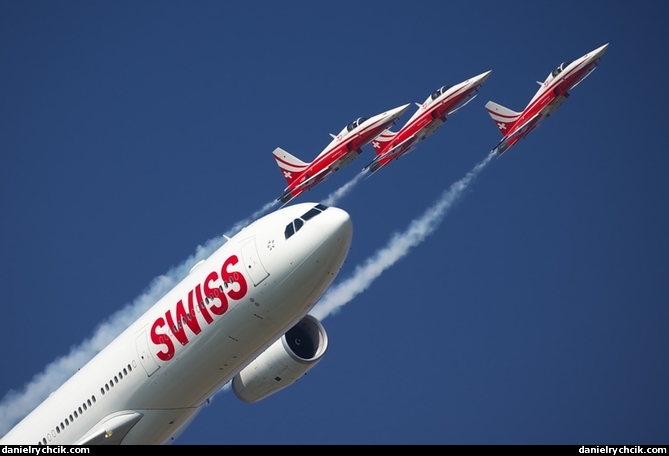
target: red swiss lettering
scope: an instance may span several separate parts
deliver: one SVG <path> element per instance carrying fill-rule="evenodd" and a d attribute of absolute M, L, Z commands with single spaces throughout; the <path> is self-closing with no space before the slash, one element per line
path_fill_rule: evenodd
<path fill-rule="evenodd" d="M 188 339 L 186 335 L 181 321 L 177 320 L 177 323 L 175 323 L 170 310 L 165 311 L 165 317 L 168 326 L 172 331 L 176 339 L 184 346 L 188 343 Z M 180 299 L 177 304 L 177 314 L 179 311 L 180 306 L 183 313 L 183 303 Z"/>
<path fill-rule="evenodd" d="M 210 287 L 210 283 L 213 281 L 218 280 L 218 275 L 214 270 L 207 277 L 204 283 L 204 292 L 207 297 L 212 300 L 218 298 L 221 302 L 217 305 L 212 305 L 210 309 L 212 313 L 217 315 L 221 315 L 225 313 L 228 308 L 228 304 L 227 297 L 222 293 L 215 287 Z"/>
<path fill-rule="evenodd" d="M 211 316 L 207 307 L 205 306 L 200 285 L 195 288 L 197 302 L 203 316 L 208 324 L 210 324 L 213 322 L 213 318 Z"/>
<path fill-rule="evenodd" d="M 188 337 L 185 331 L 185 327 L 188 326 L 192 332 L 196 335 L 200 333 L 201 329 L 195 315 L 193 300 L 193 290 L 190 290 L 188 296 L 188 313 L 184 309 L 183 301 L 179 300 L 176 305 L 176 325 L 173 321 L 171 312 L 168 310 L 165 315 L 169 327 L 171 327 L 174 334 L 178 341 L 184 346 L 189 342 Z"/>
<path fill-rule="evenodd" d="M 158 334 L 157 331 L 158 328 L 165 326 L 165 320 L 160 316 L 154 323 L 151 330 L 151 339 L 154 344 L 159 345 L 165 345 L 166 349 L 157 353 L 158 358 L 164 361 L 170 360 L 174 356 L 175 350 L 173 343 L 169 337 L 165 334 Z"/>
<path fill-rule="evenodd" d="M 185 330 L 186 325 L 197 336 L 202 330 L 195 309 L 196 305 L 208 324 L 213 323 L 213 318 L 210 312 L 216 315 L 222 315 L 229 309 L 228 298 L 239 301 L 248 293 L 248 285 L 242 273 L 229 270 L 231 266 L 238 264 L 239 260 L 235 254 L 226 259 L 221 269 L 220 279 L 229 284 L 227 295 L 222 291 L 223 287 L 217 287 L 212 283 L 219 280 L 219 275 L 215 270 L 208 274 L 203 284 L 197 286 L 188 292 L 188 312 L 185 311 L 183 300 L 177 302 L 174 311 L 175 318 L 169 308 L 165 313 L 165 318 L 160 317 L 155 320 L 151 329 L 151 341 L 158 346 L 164 345 L 164 348 L 155 354 L 161 361 L 168 361 L 175 356 L 175 344 L 169 336 L 170 331 L 183 347 L 190 343 Z M 220 300 L 209 308 L 203 303 L 203 290 L 205 300 Z M 167 332 L 159 333 L 158 329 L 167 326 Z"/>
<path fill-rule="evenodd" d="M 236 265 L 239 261 L 237 255 L 231 255 L 224 263 L 222 267 L 221 274 L 222 280 L 232 283 L 231 285 L 236 283 L 240 288 L 237 290 L 232 290 L 228 291 L 228 295 L 231 299 L 238 300 L 242 299 L 246 295 L 248 288 L 245 278 L 241 273 L 235 271 L 229 272 L 227 267 Z"/>

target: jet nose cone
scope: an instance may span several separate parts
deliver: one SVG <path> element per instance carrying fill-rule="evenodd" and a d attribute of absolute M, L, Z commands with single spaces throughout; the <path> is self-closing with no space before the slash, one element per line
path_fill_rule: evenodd
<path fill-rule="evenodd" d="M 593 51 L 595 58 L 600 58 L 606 50 L 608 47 L 610 43 L 606 43 L 606 44 L 600 47 Z"/>
<path fill-rule="evenodd" d="M 470 86 L 478 86 L 482 84 L 488 78 L 492 71 L 493 70 L 488 71 L 480 74 L 470 79 Z"/>
<path fill-rule="evenodd" d="M 408 108 L 410 105 L 410 103 L 393 109 L 389 111 L 387 111 L 386 116 L 388 118 L 396 119 L 400 117 Z"/>
<path fill-rule="evenodd" d="M 407 104 L 387 111 L 370 118 L 365 122 L 370 126 L 378 127 L 381 126 L 387 126 L 398 119 L 408 108 L 411 104 Z"/>
<path fill-rule="evenodd" d="M 353 227 L 350 215 L 344 210 L 334 207 L 329 207 L 323 214 L 327 216 L 327 223 L 332 237 L 343 240 L 346 245 L 349 245 L 352 239 Z"/>
<path fill-rule="evenodd" d="M 313 238 L 317 245 L 312 251 L 312 255 L 321 258 L 321 266 L 325 267 L 333 280 L 336 274 L 340 269 L 348 253 L 352 241 L 353 231 L 353 226 L 349 214 L 344 210 L 334 207 L 329 207 L 318 216 L 308 222 L 315 222 L 315 237 Z"/>
<path fill-rule="evenodd" d="M 581 58 L 584 61 L 588 64 L 591 64 L 597 61 L 601 57 L 608 47 L 609 43 L 608 43 L 604 45 L 603 45 L 587 54 Z"/>
<path fill-rule="evenodd" d="M 491 74 L 492 70 L 490 70 L 488 71 L 483 73 L 476 77 L 479 81 L 479 83 L 483 83 L 489 76 Z"/>

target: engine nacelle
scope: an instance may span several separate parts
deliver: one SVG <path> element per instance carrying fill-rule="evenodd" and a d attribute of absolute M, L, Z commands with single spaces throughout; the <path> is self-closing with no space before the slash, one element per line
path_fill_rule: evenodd
<path fill-rule="evenodd" d="M 247 403 L 254 403 L 292 384 L 320 361 L 328 346 L 328 339 L 324 327 L 316 318 L 311 315 L 307 315 L 298 323 L 234 377 L 232 384 L 233 391 L 238 398 Z"/>

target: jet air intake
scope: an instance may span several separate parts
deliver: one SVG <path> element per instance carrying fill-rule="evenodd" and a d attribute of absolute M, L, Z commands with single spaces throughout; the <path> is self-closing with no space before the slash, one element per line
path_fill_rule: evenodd
<path fill-rule="evenodd" d="M 292 384 L 318 363 L 326 351 L 328 344 L 328 339 L 324 327 L 316 318 L 311 315 L 307 315 L 232 379 L 232 388 L 236 396 L 241 400 L 247 403 L 254 403 Z"/>

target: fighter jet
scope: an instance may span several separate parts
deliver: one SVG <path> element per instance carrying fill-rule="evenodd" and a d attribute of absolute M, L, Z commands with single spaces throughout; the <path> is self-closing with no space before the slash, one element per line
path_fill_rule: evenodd
<path fill-rule="evenodd" d="M 492 72 L 488 71 L 453 86 L 444 86 L 437 90 L 428 97 L 423 104 L 416 103 L 419 109 L 397 133 L 386 129 L 376 138 L 371 143 L 376 153 L 375 159 L 366 167 L 370 172 L 374 172 L 396 159 L 413 150 L 417 144 L 435 132 L 446 120 L 447 116 L 455 112 L 467 104 L 476 97 L 478 89 Z"/>
<path fill-rule="evenodd" d="M 580 83 L 596 69 L 598 61 L 608 47 L 608 43 L 571 62 L 564 62 L 551 72 L 543 83 L 536 81 L 541 87 L 521 114 L 491 101 L 487 103 L 485 107 L 502 134 L 503 138 L 493 149 L 493 151 L 502 154 L 531 131 L 537 127 L 542 120 L 548 117 L 559 108 L 569 95 L 570 91 Z"/>
<path fill-rule="evenodd" d="M 279 147 L 272 152 L 283 175 L 289 185 L 277 200 L 286 203 L 323 180 L 331 173 L 340 169 L 348 164 L 361 153 L 361 148 L 367 144 L 398 119 L 405 112 L 410 104 L 406 104 L 370 118 L 359 118 L 345 126 L 337 136 L 331 134 L 333 139 L 323 151 L 310 163 L 305 163 Z"/>

